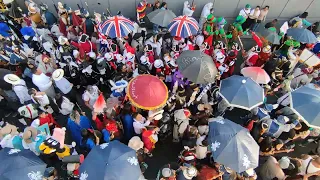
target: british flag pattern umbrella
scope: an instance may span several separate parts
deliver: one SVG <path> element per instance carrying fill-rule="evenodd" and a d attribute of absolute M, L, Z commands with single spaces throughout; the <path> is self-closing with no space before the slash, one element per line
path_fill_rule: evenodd
<path fill-rule="evenodd" d="M 199 26 L 197 21 L 194 18 L 186 16 L 179 16 L 175 18 L 174 18 L 170 24 L 168 25 L 168 29 L 172 36 L 175 36 L 183 38 L 189 37 L 197 34 L 199 30 Z"/>
<path fill-rule="evenodd" d="M 133 31 L 134 27 L 134 23 L 130 20 L 122 16 L 114 16 L 112 17 L 111 17 L 107 20 L 101 23 L 100 24 L 98 29 L 100 33 L 101 33 L 112 38 L 119 38 L 127 36 L 129 33 Z"/>

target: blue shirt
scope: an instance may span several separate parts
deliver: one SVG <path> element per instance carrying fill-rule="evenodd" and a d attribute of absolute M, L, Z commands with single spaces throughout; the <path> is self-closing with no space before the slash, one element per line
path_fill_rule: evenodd
<path fill-rule="evenodd" d="M 124 136 L 126 140 L 130 140 L 133 137 L 134 133 L 133 123 L 134 121 L 132 116 L 128 114 L 126 114 L 123 118 L 123 124 L 124 132 Z"/>
<path fill-rule="evenodd" d="M 90 121 L 87 117 L 83 116 L 80 116 L 80 123 L 78 124 L 74 122 L 74 121 L 69 118 L 68 120 L 67 127 L 71 132 L 72 137 L 75 142 L 79 145 L 81 144 L 81 138 L 82 140 L 81 131 L 83 129 L 90 129 L 91 127 Z"/>

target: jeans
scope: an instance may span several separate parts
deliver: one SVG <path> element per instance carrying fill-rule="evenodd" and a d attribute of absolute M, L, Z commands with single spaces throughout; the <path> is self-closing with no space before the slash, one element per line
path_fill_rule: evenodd
<path fill-rule="evenodd" d="M 253 23 L 252 31 L 256 32 L 256 31 L 259 27 L 261 23 L 255 23 L 254 25 Z"/>

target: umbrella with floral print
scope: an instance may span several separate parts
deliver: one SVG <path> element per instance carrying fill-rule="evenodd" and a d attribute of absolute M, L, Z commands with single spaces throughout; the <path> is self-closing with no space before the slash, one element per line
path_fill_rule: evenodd
<path fill-rule="evenodd" d="M 141 172 L 138 160 L 136 155 L 136 151 L 118 141 L 114 140 L 109 143 L 105 143 L 94 147 L 87 156 L 84 161 L 81 165 L 79 171 L 80 169 L 80 180 L 97 180 L 101 179 L 106 180 L 120 180 L 139 179 Z"/>
<path fill-rule="evenodd" d="M 0 179 L 3 180 L 42 180 L 43 178 L 43 174 L 45 170 L 47 165 L 36 155 L 32 151 L 28 150 L 23 150 L 7 148 L 5 148 L 0 151 L 1 166 L 0 167 Z"/>
<path fill-rule="evenodd" d="M 209 132 L 208 136 L 209 148 L 212 152 L 212 156 L 215 161 L 224 165 L 234 170 L 239 173 L 243 172 L 251 168 L 255 168 L 258 166 L 259 156 L 259 146 L 250 134 L 247 129 L 229 120 L 219 117 L 210 120 L 209 127 Z"/>

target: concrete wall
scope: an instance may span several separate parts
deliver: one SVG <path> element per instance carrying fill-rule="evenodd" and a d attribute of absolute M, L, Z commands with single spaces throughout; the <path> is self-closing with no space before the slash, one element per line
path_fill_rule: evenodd
<path fill-rule="evenodd" d="M 240 10 L 247 4 L 251 4 L 252 7 L 259 5 L 261 6 L 270 5 L 270 11 L 268 15 L 268 20 L 276 18 L 280 20 L 280 21 L 289 19 L 305 11 L 309 11 L 309 16 L 308 20 L 313 22 L 316 21 L 320 21 L 320 0 L 193 0 L 197 6 L 197 8 L 194 14 L 194 17 L 198 18 L 201 12 L 204 5 L 209 2 L 214 2 L 215 16 L 223 16 L 227 19 L 234 19 Z M 125 17 L 134 18 L 136 17 L 136 13 L 135 9 L 140 0 L 86 0 L 89 6 L 89 10 L 92 14 L 95 11 L 99 13 L 105 11 L 107 7 L 112 14 L 116 14 L 119 9 Z M 172 10 L 177 15 L 182 15 L 183 2 L 186 0 L 165 0 L 168 4 L 168 8 Z M 60 0 L 63 3 L 65 3 L 69 6 L 74 9 L 78 9 L 77 4 L 81 5 L 82 3 L 85 7 L 85 0 Z M 51 11 L 54 12 L 54 8 L 53 3 L 57 3 L 59 0 L 33 0 L 38 3 L 44 2 L 49 6 Z M 16 0 L 21 4 L 23 4 L 24 0 Z M 149 0 L 148 3 L 153 3 L 153 0 Z M 188 1 L 192 3 L 192 0 Z"/>

